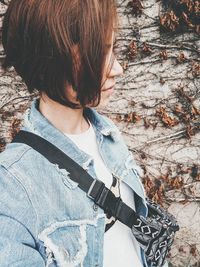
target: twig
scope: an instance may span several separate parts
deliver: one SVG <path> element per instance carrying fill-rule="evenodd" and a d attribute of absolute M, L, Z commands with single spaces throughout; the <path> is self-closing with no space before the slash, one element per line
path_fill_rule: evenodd
<path fill-rule="evenodd" d="M 32 95 L 28 96 L 18 97 L 11 99 L 0 107 L 0 111 L 2 109 L 11 102 L 15 101 L 16 100 L 21 99 L 25 100 L 28 99 L 32 99 L 30 98 L 34 95 Z"/>
<path fill-rule="evenodd" d="M 145 144 L 149 144 L 161 141 L 168 139 L 172 139 L 171 138 L 179 136 L 181 134 L 185 133 L 186 130 L 182 130 L 173 134 L 171 134 L 167 136 L 162 137 L 148 141 L 149 142 L 145 142 Z"/>
<path fill-rule="evenodd" d="M 162 60 L 161 59 L 157 59 L 155 60 L 151 60 L 136 62 L 132 62 L 127 65 L 130 66 L 143 65 L 146 64 L 155 63 L 159 62 L 157 63 L 162 63 Z"/>
<path fill-rule="evenodd" d="M 173 202 L 185 202 L 183 201 L 194 202 L 192 201 L 199 202 L 200 201 L 200 197 L 191 197 L 183 198 L 179 198 L 167 197 L 166 195 L 166 200 L 168 201 L 169 200 Z"/>
<path fill-rule="evenodd" d="M 191 51 L 195 52 L 194 51 L 199 54 L 200 54 L 200 51 L 194 48 L 191 48 L 182 44 L 180 46 L 174 45 L 170 45 L 160 44 L 148 42 L 148 46 L 149 45 L 161 48 L 172 49 L 183 49 Z"/>
<path fill-rule="evenodd" d="M 141 148 L 145 146 L 153 143 L 158 142 L 165 140 L 165 141 L 169 139 L 170 139 L 170 140 L 179 138 L 183 136 L 183 134 L 187 133 L 186 132 L 186 129 L 184 129 L 182 130 L 177 132 L 169 135 L 157 138 L 146 142 L 141 146 L 136 147 L 136 149 L 139 148 Z M 200 124 L 199 122 L 195 123 L 194 122 L 194 126 L 198 128 L 199 130 Z"/>

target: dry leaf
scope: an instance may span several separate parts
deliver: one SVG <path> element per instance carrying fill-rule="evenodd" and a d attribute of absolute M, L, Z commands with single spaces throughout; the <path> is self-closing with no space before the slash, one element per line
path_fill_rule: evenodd
<path fill-rule="evenodd" d="M 2 138 L 0 138 L 0 152 L 1 152 L 5 149 L 6 143 L 4 139 Z"/>
<path fill-rule="evenodd" d="M 165 84 L 165 80 L 161 77 L 160 78 L 160 83 L 161 85 Z"/>
<path fill-rule="evenodd" d="M 178 176 L 174 178 L 172 178 L 168 181 L 170 186 L 174 189 L 180 189 L 183 185 L 183 181 L 182 177 Z"/>
<path fill-rule="evenodd" d="M 155 129 L 158 123 L 159 122 L 155 122 L 146 118 L 143 119 L 144 123 L 144 126 L 146 129 L 150 127 L 150 126 L 154 127 L 152 128 Z"/>
<path fill-rule="evenodd" d="M 200 64 L 197 62 L 193 62 L 192 64 L 192 68 L 191 69 L 193 77 L 197 77 L 200 76 Z"/>
<path fill-rule="evenodd" d="M 198 253 L 197 249 L 196 244 L 192 244 L 191 246 L 190 244 L 190 252 L 192 255 L 192 256 L 196 257 Z"/>
<path fill-rule="evenodd" d="M 193 105 L 192 106 L 191 111 L 193 115 L 200 115 L 200 110 L 198 109 Z"/>
<path fill-rule="evenodd" d="M 168 114 L 167 113 L 165 110 L 165 108 L 161 107 L 160 108 L 156 110 L 156 115 L 161 118 L 161 120 L 165 126 L 170 127 L 172 127 L 178 124 L 180 122 L 174 118 L 173 118 Z"/>
<path fill-rule="evenodd" d="M 151 54 L 153 51 L 145 41 L 143 44 L 142 51 L 146 54 Z"/>
<path fill-rule="evenodd" d="M 186 61 L 186 58 L 183 52 L 180 52 L 176 59 L 177 63 L 182 63 Z"/>
<path fill-rule="evenodd" d="M 127 56 L 131 59 L 133 60 L 137 56 L 138 50 L 136 42 L 135 42 L 133 39 L 129 45 L 128 44 L 128 49 Z"/>
<path fill-rule="evenodd" d="M 179 24 L 179 19 L 175 14 L 173 10 L 171 10 L 169 11 L 162 16 L 160 16 L 160 24 L 167 29 L 172 31 L 174 32 L 177 28 Z"/>
<path fill-rule="evenodd" d="M 167 49 L 163 50 L 162 50 L 159 55 L 159 57 L 163 60 L 167 60 L 168 58 L 168 54 L 166 50 Z"/>
<path fill-rule="evenodd" d="M 188 138 L 192 138 L 190 137 L 195 135 L 195 127 L 193 127 L 190 125 L 189 124 L 186 128 L 186 134 Z"/>
<path fill-rule="evenodd" d="M 127 6 L 132 8 L 132 14 L 137 16 L 142 14 L 143 8 L 142 4 L 140 0 L 131 0 L 133 1 L 129 1 L 127 5 Z"/>
<path fill-rule="evenodd" d="M 193 30 L 198 34 L 200 34 L 200 24 L 199 20 L 200 16 L 200 2 L 199 0 L 193 1 L 195 0 L 175 0 L 171 1 L 167 1 L 169 2 L 169 9 L 161 16 L 160 17 L 160 24 L 162 28 L 169 31 L 174 32 L 177 30 L 185 30 L 190 29 L 188 30 Z"/>
<path fill-rule="evenodd" d="M 11 138 L 13 139 L 16 134 L 20 129 L 21 120 L 16 118 L 14 118 L 11 125 Z"/>
<path fill-rule="evenodd" d="M 130 112 L 132 113 L 125 114 L 124 119 L 127 123 L 128 122 L 135 123 L 140 121 L 141 119 L 141 117 L 140 116 L 135 113 L 137 112 Z"/>

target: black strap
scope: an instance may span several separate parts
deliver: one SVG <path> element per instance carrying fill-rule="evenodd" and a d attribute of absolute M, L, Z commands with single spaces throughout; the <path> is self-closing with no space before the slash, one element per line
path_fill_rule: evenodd
<path fill-rule="evenodd" d="M 24 143 L 30 146 L 41 154 L 49 160 L 52 164 L 58 164 L 59 168 L 68 170 L 71 179 L 76 182 L 81 189 L 86 192 L 88 197 L 92 199 L 97 205 L 103 209 L 105 213 L 113 216 L 124 224 L 131 228 L 133 224 L 136 224 L 139 217 L 132 208 L 128 206 L 122 201 L 120 197 L 116 197 L 112 191 L 108 189 L 102 181 L 95 179 L 91 176 L 78 164 L 58 148 L 51 143 L 45 139 L 33 133 L 22 130 L 20 130 L 15 136 L 11 143 Z"/>

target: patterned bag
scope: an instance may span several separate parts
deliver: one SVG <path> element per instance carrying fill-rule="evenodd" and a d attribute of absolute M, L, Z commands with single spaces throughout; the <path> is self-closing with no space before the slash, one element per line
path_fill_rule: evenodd
<path fill-rule="evenodd" d="M 135 237 L 139 243 L 140 246 L 144 249 L 148 265 L 152 267 L 160 267 L 164 265 L 166 261 L 166 257 L 170 249 L 174 239 L 175 232 L 179 230 L 179 227 L 176 220 L 174 216 L 163 209 L 156 203 L 147 198 L 148 214 L 147 219 L 140 215 L 137 220 L 139 224 L 133 224 L 132 228 L 132 232 Z"/>

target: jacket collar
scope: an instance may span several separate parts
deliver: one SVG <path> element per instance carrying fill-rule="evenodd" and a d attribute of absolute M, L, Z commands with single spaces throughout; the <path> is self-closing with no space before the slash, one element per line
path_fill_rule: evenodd
<path fill-rule="evenodd" d="M 32 101 L 30 108 L 28 108 L 24 115 L 22 129 L 28 131 L 30 131 L 44 138 L 50 142 L 54 144 L 65 153 L 67 154 L 84 168 L 86 169 L 92 160 L 92 159 L 89 155 L 82 151 L 63 133 L 59 130 L 45 117 L 43 115 L 38 109 L 39 105 L 39 98 L 37 98 Z M 113 142 L 117 142 L 119 139 L 120 133 L 116 126 L 110 122 L 108 119 L 101 115 L 95 110 L 92 108 L 86 108 L 84 111 L 94 128 L 96 132 L 97 131 L 102 135 L 112 138 Z"/>
<path fill-rule="evenodd" d="M 113 122 L 111 121 L 106 117 L 101 115 L 93 108 L 86 108 L 84 112 L 90 121 L 96 129 L 97 130 L 103 135 L 106 136 L 110 136 L 114 142 L 118 142 L 120 139 L 120 134 L 119 129 L 115 126 Z"/>

